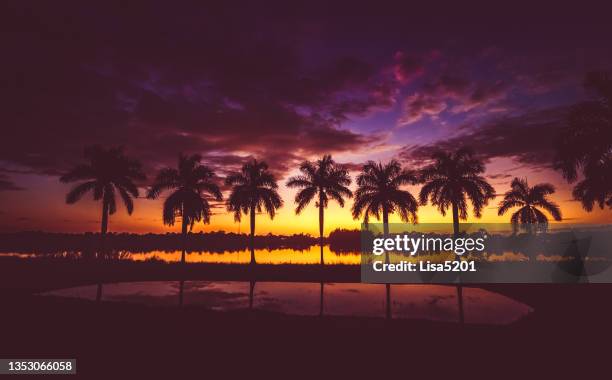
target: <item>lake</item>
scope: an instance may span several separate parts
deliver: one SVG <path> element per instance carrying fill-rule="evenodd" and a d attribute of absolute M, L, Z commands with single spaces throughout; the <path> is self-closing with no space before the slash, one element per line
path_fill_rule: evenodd
<path fill-rule="evenodd" d="M 382 284 L 346 283 L 255 282 L 232 281 L 152 281 L 103 284 L 101 301 L 137 303 L 158 306 L 198 305 L 217 311 L 230 311 L 251 309 L 294 315 L 317 316 L 348 316 L 401 319 L 416 319 L 458 323 L 460 311 L 456 286 L 434 285 L 392 285 L 388 287 Z M 533 312 L 533 308 L 503 295 L 479 288 L 464 287 L 462 293 L 464 323 L 506 325 L 514 322 Z M 98 288 L 95 284 L 45 292 L 44 296 L 56 296 L 95 300 Z M 390 301 L 391 309 L 387 309 L 387 297 Z"/>

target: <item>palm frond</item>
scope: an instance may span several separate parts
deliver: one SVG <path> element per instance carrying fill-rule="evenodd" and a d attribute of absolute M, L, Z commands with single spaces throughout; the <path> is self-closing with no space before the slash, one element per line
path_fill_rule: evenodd
<path fill-rule="evenodd" d="M 80 200 L 84 194 L 88 192 L 93 190 L 97 185 L 97 181 L 88 181 L 75 186 L 70 190 L 66 196 L 66 204 L 73 204 Z"/>
<path fill-rule="evenodd" d="M 128 213 L 130 215 L 132 214 L 134 207 L 133 201 L 130 194 L 128 192 L 124 187 L 117 186 L 117 189 L 122 199 Z"/>

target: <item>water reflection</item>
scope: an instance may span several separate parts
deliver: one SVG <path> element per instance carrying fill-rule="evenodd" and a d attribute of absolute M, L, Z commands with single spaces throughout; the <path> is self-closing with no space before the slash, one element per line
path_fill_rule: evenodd
<path fill-rule="evenodd" d="M 181 305 L 202 305 L 212 310 L 221 311 L 252 309 L 269 311 L 295 315 L 320 316 L 350 316 L 404 319 L 421 319 L 450 322 L 459 322 L 485 324 L 509 324 L 529 314 L 533 309 L 526 305 L 499 294 L 478 288 L 474 288 L 437 285 L 399 285 L 348 283 L 330 283 L 236 282 L 181 281 L 177 282 L 141 282 L 110 284 L 104 284 L 103 301 L 118 301 L 170 306 Z M 44 295 L 75 297 L 94 300 L 96 296 L 96 285 L 52 291 Z"/>
<path fill-rule="evenodd" d="M 255 249 L 255 255 L 259 264 L 321 264 L 321 249 L 317 244 L 303 250 L 299 250 L 291 248 L 277 249 Z M 249 249 L 238 251 L 212 252 L 205 251 L 199 252 L 186 252 L 186 263 L 248 264 L 251 260 L 251 253 Z M 112 260 L 146 261 L 153 260 L 165 262 L 180 262 L 182 257 L 182 251 L 156 251 L 142 252 L 114 251 L 105 258 Z M 472 259 L 493 262 L 558 262 L 569 259 L 561 255 L 547 255 L 539 254 L 534 257 L 529 257 L 523 253 L 509 251 L 497 254 L 487 254 L 482 257 L 471 257 Z M 360 252 L 339 252 L 330 250 L 329 245 L 325 245 L 322 252 L 325 265 L 358 265 L 362 262 Z M 0 257 L 15 257 L 25 259 L 32 259 L 40 257 L 63 259 L 85 259 L 86 255 L 78 251 L 62 251 L 54 253 L 0 253 Z M 420 255 L 422 256 L 409 258 L 401 257 L 405 260 L 430 259 L 436 261 L 440 257 Z M 606 261 L 606 258 L 594 257 L 586 257 L 584 261 Z"/>
<path fill-rule="evenodd" d="M 255 256 L 258 264 L 319 264 L 321 260 L 321 252 L 319 246 L 312 246 L 304 250 L 298 250 L 289 248 L 269 250 L 263 249 L 255 249 Z M 230 251 L 221 253 L 209 252 L 189 252 L 186 259 L 187 262 L 236 264 L 247 264 L 251 262 L 251 251 L 248 249 L 240 251 Z M 360 264 L 360 255 L 358 252 L 350 253 L 340 253 L 331 251 L 328 246 L 324 246 L 323 251 L 324 260 L 326 264 L 342 264 L 355 265 Z M 181 253 L 180 251 L 171 252 L 157 251 L 142 253 L 133 253 L 129 259 L 136 261 L 158 260 L 169 262 L 176 262 L 180 261 Z"/>

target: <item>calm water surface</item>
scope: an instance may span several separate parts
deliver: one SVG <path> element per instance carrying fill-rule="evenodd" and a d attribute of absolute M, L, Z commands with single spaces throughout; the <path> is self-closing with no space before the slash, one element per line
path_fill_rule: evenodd
<path fill-rule="evenodd" d="M 402 319 L 421 319 L 438 321 L 455 322 L 459 320 L 459 305 L 456 287 L 440 285 L 393 285 L 389 287 L 389 297 L 391 301 L 390 316 L 387 309 L 387 287 L 383 284 L 343 283 L 327 283 L 261 282 L 254 283 L 234 281 L 220 282 L 196 281 L 183 281 L 182 286 L 182 305 L 202 305 L 212 310 L 223 311 L 238 310 L 251 308 L 295 315 L 357 316 Z M 515 322 L 533 311 L 529 306 L 497 293 L 477 288 L 463 288 L 463 310 L 465 323 L 503 325 Z M 139 282 L 103 284 L 102 301 L 142 303 L 152 305 L 179 305 L 181 290 L 181 282 L 160 281 L 156 282 Z M 98 286 L 92 285 L 52 291 L 43 294 L 95 300 Z"/>
<path fill-rule="evenodd" d="M 320 264 L 320 246 L 312 246 L 304 250 L 299 250 L 291 248 L 270 250 L 260 249 L 255 250 L 255 256 L 258 263 L 265 264 Z M 189 252 L 186 256 L 186 262 L 199 263 L 246 264 L 250 262 L 250 249 L 240 251 L 212 252 Z M 118 259 L 137 261 L 157 260 L 165 262 L 179 262 L 181 258 L 181 251 L 170 252 L 162 251 L 138 252 L 116 251 L 114 257 Z M 324 248 L 324 261 L 326 265 L 335 265 L 339 264 L 352 265 L 359 265 L 361 261 L 360 252 L 332 252 L 327 244 Z M 61 257 L 73 257 L 77 258 L 81 256 L 81 252 L 73 252 L 65 251 L 52 254 L 18 253 L 0 253 L 0 256 L 13 256 L 27 258 L 46 256 Z M 503 254 L 487 255 L 486 261 L 529 261 L 528 257 L 521 253 L 507 252 Z M 535 259 L 539 261 L 553 260 L 557 258 L 540 255 Z"/>

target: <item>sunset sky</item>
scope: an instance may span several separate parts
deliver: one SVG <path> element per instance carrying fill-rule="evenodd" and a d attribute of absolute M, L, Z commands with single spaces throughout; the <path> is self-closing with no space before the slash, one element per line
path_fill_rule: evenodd
<path fill-rule="evenodd" d="M 285 204 L 273 221 L 263 214 L 257 218 L 257 233 L 317 233 L 317 214 L 314 203 L 296 218 L 293 192 L 283 185 L 302 161 L 330 153 L 336 161 L 349 165 L 353 178 L 365 161 L 397 159 L 411 169 L 424 164 L 432 149 L 470 146 L 487 162 L 486 176 L 499 195 L 508 190 L 512 177 L 526 177 L 530 183 L 551 182 L 558 190 L 552 197 L 560 206 L 567 223 L 611 223 L 612 211 L 596 209 L 588 214 L 571 196 L 571 188 L 551 166 L 553 143 L 572 105 L 593 96 L 581 86 L 585 73 L 594 70 L 612 71 L 609 13 L 592 7 L 547 9 L 511 7 L 480 8 L 478 13 L 465 9 L 441 9 L 377 2 L 362 7 L 352 3 L 255 3 L 234 7 L 195 3 L 95 4 L 76 2 L 42 2 L 29 10 L 25 2 L 1 12 L 1 69 L 0 208 L 0 231 L 37 230 L 76 232 L 100 230 L 100 205 L 87 198 L 71 207 L 63 202 L 70 185 L 60 184 L 57 177 L 82 160 L 83 147 L 94 144 L 124 146 L 127 154 L 142 161 L 150 181 L 160 167 L 176 165 L 178 153 L 199 153 L 221 178 L 251 157 L 266 161 L 277 177 Z M 181 228 L 161 225 L 162 200 L 137 199 L 132 217 L 121 207 L 109 221 L 111 232 L 175 232 Z M 197 224 L 193 231 L 207 230 L 248 231 L 248 218 L 240 225 L 218 204 L 210 225 Z M 352 220 L 349 201 L 343 210 L 333 203 L 326 212 L 326 233 L 338 227 L 359 228 L 359 221 Z M 419 222 L 452 221 L 428 205 L 419 209 Z M 497 217 L 498 198 L 485 209 L 481 222 L 508 222 L 509 216 Z M 409 187 L 415 196 L 420 186 Z"/>

